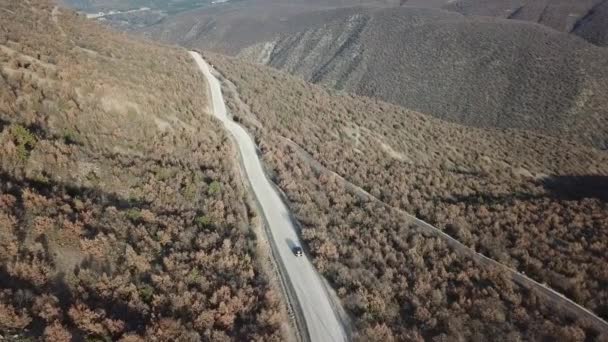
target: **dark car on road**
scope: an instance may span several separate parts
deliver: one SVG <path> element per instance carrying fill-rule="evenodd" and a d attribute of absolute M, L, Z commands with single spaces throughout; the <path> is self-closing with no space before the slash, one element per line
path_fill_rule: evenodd
<path fill-rule="evenodd" d="M 295 256 L 300 257 L 303 255 L 303 251 L 301 247 L 297 246 L 293 248 L 293 252 Z"/>

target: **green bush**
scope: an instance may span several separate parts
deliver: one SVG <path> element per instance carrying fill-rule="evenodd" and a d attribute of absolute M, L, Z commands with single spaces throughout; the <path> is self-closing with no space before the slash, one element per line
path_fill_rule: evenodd
<path fill-rule="evenodd" d="M 70 129 L 69 129 L 64 132 L 63 137 L 64 140 L 66 144 L 80 144 L 82 143 L 82 139 L 79 133 L 74 130 Z"/>
<path fill-rule="evenodd" d="M 202 228 L 208 227 L 212 225 L 212 219 L 205 215 L 201 215 L 203 216 L 198 216 L 195 220 L 196 225 Z"/>
<path fill-rule="evenodd" d="M 151 286 L 147 284 L 142 284 L 138 289 L 139 294 L 142 300 L 147 303 L 151 302 L 154 292 L 154 288 Z"/>
<path fill-rule="evenodd" d="M 214 181 L 209 184 L 208 194 L 211 195 L 213 195 L 218 194 L 221 190 L 221 183 L 217 181 Z"/>
<path fill-rule="evenodd" d="M 29 156 L 31 150 L 33 150 L 37 142 L 36 138 L 26 127 L 16 124 L 12 126 L 10 131 L 14 141 L 17 145 L 18 152 L 19 156 L 22 160 L 26 160 Z"/>
<path fill-rule="evenodd" d="M 193 268 L 186 278 L 186 283 L 191 285 L 196 283 L 201 276 L 201 275 L 200 271 L 196 268 Z"/>
<path fill-rule="evenodd" d="M 183 191 L 183 195 L 188 201 L 193 202 L 196 198 L 199 189 L 199 185 L 195 183 L 190 183 L 184 187 Z"/>
<path fill-rule="evenodd" d="M 127 210 L 126 216 L 127 214 L 127 218 L 133 222 L 137 222 L 141 217 L 141 212 L 137 208 L 134 208 Z"/>
<path fill-rule="evenodd" d="M 174 176 L 173 171 L 169 168 L 161 168 L 157 170 L 156 169 L 155 174 L 157 179 L 161 181 L 164 181 Z"/>

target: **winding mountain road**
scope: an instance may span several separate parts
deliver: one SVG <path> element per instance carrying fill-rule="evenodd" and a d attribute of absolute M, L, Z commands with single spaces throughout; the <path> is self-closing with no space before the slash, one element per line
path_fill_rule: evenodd
<path fill-rule="evenodd" d="M 291 306 L 297 306 L 296 315 L 302 315 L 306 326 L 306 333 L 300 335 L 313 341 L 344 341 L 348 340 L 340 314 L 324 281 L 314 268 L 309 258 L 305 255 L 301 257 L 296 257 L 293 252 L 293 247 L 301 245 L 297 232 L 287 207 L 265 174 L 253 140 L 243 127 L 233 121 L 228 117 L 219 81 L 211 72 L 210 68 L 199 53 L 192 51 L 190 53 L 200 70 L 207 79 L 210 89 L 213 113 L 224 125 L 226 129 L 230 132 L 238 146 L 243 168 L 268 225 L 269 237 L 276 253 L 277 262 L 282 264 L 282 276 L 288 280 L 295 295 L 296 304 L 291 297 Z"/>

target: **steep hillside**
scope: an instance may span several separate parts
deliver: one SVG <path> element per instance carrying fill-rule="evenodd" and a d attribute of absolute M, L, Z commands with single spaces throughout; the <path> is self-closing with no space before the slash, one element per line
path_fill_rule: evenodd
<path fill-rule="evenodd" d="M 518 286 L 500 269 L 488 268 L 413 222 L 403 212 L 409 212 L 432 223 L 470 247 L 551 286 L 604 318 L 608 318 L 608 275 L 604 267 L 608 262 L 604 251 L 608 246 L 608 216 L 607 198 L 608 154 L 580 144 L 519 130 L 478 129 L 449 123 L 370 98 L 336 94 L 274 70 L 211 54 L 205 55 L 226 78 L 224 90 L 235 118 L 254 133 L 274 179 L 285 193 L 302 227 L 302 234 L 319 270 L 332 282 L 344 304 L 353 317 L 361 340 L 538 340 L 601 340 L 606 337 L 584 320 L 565 312 L 560 299 L 547 300 L 534 291 Z"/>
<path fill-rule="evenodd" d="M 443 8 L 469 15 L 478 15 L 536 22 L 560 31 L 574 33 L 594 44 L 602 46 L 608 46 L 608 2 L 604 0 L 583 0 L 579 1 L 559 0 L 516 0 L 512 1 L 492 0 L 458 0 L 444 4 Z"/>
<path fill-rule="evenodd" d="M 599 46 L 608 47 L 608 1 L 604 1 L 592 7 L 580 20 L 579 19 L 573 28 L 572 32 L 584 38 L 590 42 Z"/>
<path fill-rule="evenodd" d="M 589 44 L 573 35 L 552 30 L 540 25 L 514 20 L 469 16 L 435 9 L 397 8 L 395 3 L 367 2 L 356 8 L 314 4 L 303 5 L 299 2 L 270 6 L 271 0 L 249 2 L 190 12 L 168 18 L 160 24 L 144 30 L 151 37 L 180 44 L 239 56 L 248 60 L 268 65 L 302 76 L 306 80 L 362 95 L 375 97 L 448 120 L 478 127 L 524 128 L 559 137 L 565 137 L 601 148 L 608 147 L 608 51 Z M 590 19 L 602 11 L 603 5 L 599 5 L 586 18 L 576 22 L 576 30 L 590 32 L 598 41 L 604 39 L 603 31 L 593 29 L 598 25 L 604 27 L 601 20 Z M 421 6 L 419 2 L 404 2 L 403 6 Z M 448 6 L 440 2 L 426 4 L 431 7 Z M 482 8 L 482 4 L 471 4 L 470 8 Z M 463 2 L 458 8 L 468 14 Z"/>
<path fill-rule="evenodd" d="M 284 319 L 278 295 L 268 283 L 257 258 L 257 247 L 250 227 L 254 223 L 230 156 L 235 154 L 219 126 L 206 114 L 205 82 L 185 51 L 127 39 L 124 35 L 107 32 L 71 12 L 55 9 L 47 0 L 27 1 L 3 1 L 0 5 L 0 339 L 61 341 L 76 340 L 166 341 L 223 340 L 279 340 Z"/>
<path fill-rule="evenodd" d="M 527 129 L 590 144 L 602 148 L 608 148 L 608 51 L 589 44 L 578 38 L 534 24 L 489 18 L 469 17 L 444 11 L 401 8 L 391 9 L 360 10 L 354 15 L 343 10 L 335 11 L 336 19 L 331 22 L 244 49 L 239 55 L 249 60 L 263 63 L 301 76 L 306 80 L 362 95 L 375 97 L 444 119 L 472 126 Z"/>

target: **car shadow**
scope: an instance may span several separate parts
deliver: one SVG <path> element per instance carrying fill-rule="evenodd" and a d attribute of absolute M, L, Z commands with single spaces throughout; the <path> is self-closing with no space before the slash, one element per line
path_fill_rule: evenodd
<path fill-rule="evenodd" d="M 294 248 L 298 246 L 292 239 L 288 238 L 285 240 L 290 250 L 293 252 Z"/>

